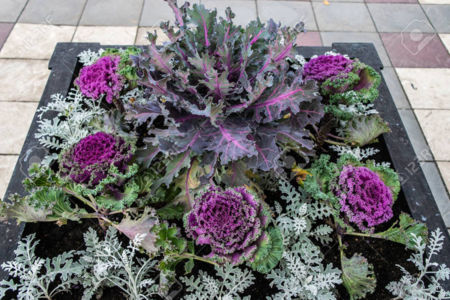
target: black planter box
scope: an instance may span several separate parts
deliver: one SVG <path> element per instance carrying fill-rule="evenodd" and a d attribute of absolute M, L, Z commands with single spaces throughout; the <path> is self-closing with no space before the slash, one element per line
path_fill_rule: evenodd
<path fill-rule="evenodd" d="M 450 266 L 450 242 L 449 235 L 428 184 L 399 115 L 391 95 L 386 85 L 384 77 L 380 86 L 380 96 L 375 102 L 375 106 L 384 120 L 390 124 L 391 132 L 383 136 L 383 140 L 395 169 L 400 175 L 403 192 L 413 217 L 418 220 L 426 223 L 430 231 L 439 227 L 445 236 L 444 248 L 439 256 L 435 258 L 438 263 L 444 263 Z M 39 104 L 39 107 L 46 105 L 50 99 L 50 95 L 57 93 L 64 93 L 68 91 L 74 79 L 74 75 L 79 67 L 77 55 L 84 50 L 90 49 L 94 51 L 100 49 L 100 44 L 92 43 L 58 43 L 49 62 L 50 76 Z M 10 193 L 25 194 L 21 181 L 26 177 L 29 166 L 44 156 L 45 151 L 34 137 L 37 127 L 37 116 L 35 114 L 5 195 L 5 201 Z M 355 57 L 379 71 L 384 68 L 372 43 L 335 43 L 330 47 L 298 47 L 299 53 L 306 58 L 324 53 L 333 49 L 337 52 L 347 54 L 351 57 Z M 2 241 L 0 248 L 0 264 L 14 258 L 14 251 L 26 227 L 31 225 L 24 224 L 16 225 L 15 221 L 11 219 L 8 223 L 0 224 L 0 234 Z M 7 279 L 7 274 L 0 270 L 0 279 Z M 448 288 L 450 283 L 443 284 Z"/>

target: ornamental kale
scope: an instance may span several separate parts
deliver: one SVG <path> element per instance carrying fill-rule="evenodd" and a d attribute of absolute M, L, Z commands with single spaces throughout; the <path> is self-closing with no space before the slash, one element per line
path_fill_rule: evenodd
<path fill-rule="evenodd" d="M 99 182 L 107 177 L 111 166 L 115 166 L 121 173 L 126 172 L 128 168 L 128 164 L 131 160 L 133 155 L 133 148 L 123 138 L 102 132 L 98 132 L 84 138 L 71 148 L 62 154 L 60 161 L 60 174 L 64 177 L 70 177 L 74 182 L 84 184 L 90 187 L 95 187 Z"/>
<path fill-rule="evenodd" d="M 94 64 L 86 66 L 81 69 L 79 77 L 75 80 L 75 84 L 80 88 L 82 94 L 93 99 L 98 99 L 105 94 L 107 103 L 113 103 L 113 98 L 117 98 L 123 86 L 123 78 L 118 73 L 119 64 L 121 60 L 119 56 L 104 56 L 96 61 Z"/>
<path fill-rule="evenodd" d="M 310 174 L 306 178 L 304 185 L 305 190 L 313 196 L 316 200 L 328 202 L 336 211 L 336 219 L 342 227 L 346 227 L 348 230 L 353 231 L 347 224 L 348 222 L 341 222 L 338 216 L 340 212 L 344 212 L 350 222 L 355 223 L 361 231 L 373 231 L 373 227 L 392 218 L 393 214 L 391 207 L 398 195 L 400 188 L 398 176 L 395 171 L 384 165 L 378 165 L 373 161 L 369 160 L 363 163 L 351 154 L 343 154 L 336 163 L 331 163 L 329 155 L 323 155 L 312 164 L 311 168 L 307 170 Z"/>
<path fill-rule="evenodd" d="M 234 14 L 227 8 L 225 19 L 216 17 L 217 12 L 207 10 L 201 5 L 178 7 L 175 0 L 167 0 L 176 14 L 176 27 L 162 22 L 162 28 L 170 40 L 160 48 L 156 47 L 156 35 L 149 34 L 150 45 L 148 51 L 136 59 L 138 74 L 142 75 L 139 83 L 146 87 L 147 101 L 134 104 L 127 112 L 128 117 L 135 117 L 139 123 L 146 121 L 149 128 L 148 136 L 145 140 L 156 153 L 161 152 L 170 156 L 208 155 L 208 163 L 213 166 L 219 161 L 223 165 L 243 158 L 250 169 L 267 171 L 281 167 L 280 158 L 288 145 L 295 145 L 294 149 L 304 156 L 311 155 L 314 147 L 307 126 L 317 124 L 323 114 L 317 87 L 314 81 L 303 81 L 302 71 L 291 68 L 288 59 L 295 56 L 294 41 L 304 25 L 300 24 L 293 29 L 280 26 L 271 21 L 266 25 L 258 21 L 252 21 L 244 28 L 233 23 Z M 168 126 L 161 129 L 154 126 L 157 117 L 161 117 Z"/>
<path fill-rule="evenodd" d="M 263 258 L 259 248 L 260 244 L 267 244 L 267 247 L 274 247 L 272 241 L 282 245 L 282 238 L 278 242 L 276 233 L 270 234 L 265 232 L 269 219 L 269 215 L 264 205 L 254 194 L 250 192 L 244 187 L 231 188 L 223 191 L 218 187 L 212 186 L 200 196 L 196 198 L 191 212 L 186 215 L 185 225 L 188 236 L 193 237 L 198 245 L 210 245 L 212 249 L 209 257 L 217 257 L 236 264 L 246 261 L 254 262 L 256 258 Z M 256 264 L 251 267 L 258 268 Z M 259 257 L 255 256 L 259 253 Z"/>
<path fill-rule="evenodd" d="M 393 213 L 392 209 L 393 199 L 391 190 L 384 183 L 376 173 L 365 167 L 355 167 L 351 165 L 346 165 L 341 172 L 335 192 L 339 200 L 341 207 L 341 211 L 345 213 L 351 222 L 355 223 L 361 231 L 365 231 L 369 227 L 373 227 L 387 221 L 393 217 Z"/>
<path fill-rule="evenodd" d="M 330 78 L 323 82 L 321 86 L 322 95 L 328 95 L 330 98 L 330 104 L 336 104 L 334 105 L 343 104 L 348 105 L 360 103 L 366 104 L 374 101 L 379 95 L 378 88 L 381 82 L 381 77 L 373 68 L 363 63 L 356 59 L 353 59 L 352 68 L 350 72 L 341 72 L 340 74 Z"/>
<path fill-rule="evenodd" d="M 320 56 L 313 58 L 307 63 L 304 66 L 303 74 L 304 78 L 309 79 L 317 80 L 322 82 L 326 80 L 342 73 L 346 74 L 350 72 L 353 68 L 352 61 L 346 57 L 342 55 L 320 55 Z"/>
<path fill-rule="evenodd" d="M 136 86 L 136 81 L 138 77 L 136 73 L 136 69 L 132 66 L 132 62 L 131 57 L 139 54 L 143 51 L 136 47 L 129 47 L 125 49 L 119 48 L 120 49 L 111 48 L 104 49 L 106 50 L 101 53 L 101 57 L 110 56 L 114 57 L 119 56 L 120 58 L 120 63 L 118 64 L 117 73 L 127 80 L 132 86 Z"/>

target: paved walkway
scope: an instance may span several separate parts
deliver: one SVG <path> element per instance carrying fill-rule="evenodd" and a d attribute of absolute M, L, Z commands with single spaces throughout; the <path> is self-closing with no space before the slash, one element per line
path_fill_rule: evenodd
<path fill-rule="evenodd" d="M 237 23 L 244 24 L 257 17 L 264 21 L 272 18 L 290 26 L 301 20 L 305 22 L 308 31 L 299 38 L 300 44 L 314 46 L 329 45 L 333 42 L 373 42 L 377 48 L 385 67 L 383 72 L 417 154 L 448 227 L 450 227 L 450 203 L 447 191 L 450 187 L 450 54 L 450 0 L 364 0 L 314 0 L 310 1 L 232 0 L 195 0 L 210 8 L 217 7 L 221 15 L 228 5 L 237 14 Z M 173 20 L 172 14 L 166 3 L 160 0 L 0 0 L 0 121 L 0 195 L 3 195 L 48 76 L 47 64 L 56 42 L 99 42 L 103 44 L 145 44 L 145 31 L 152 30 L 163 20 Z"/>

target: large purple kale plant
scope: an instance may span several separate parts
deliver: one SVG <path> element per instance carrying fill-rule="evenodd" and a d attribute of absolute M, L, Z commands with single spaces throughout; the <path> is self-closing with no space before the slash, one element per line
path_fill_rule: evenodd
<path fill-rule="evenodd" d="M 217 12 L 207 10 L 201 5 L 194 4 L 192 10 L 187 3 L 178 8 L 175 0 L 166 0 L 175 12 L 176 27 L 164 22 L 161 27 L 171 40 L 158 49 L 156 45 L 156 35 L 149 33 L 150 45 L 148 51 L 134 58 L 141 79 L 139 83 L 145 86 L 148 100 L 126 105 L 127 117 L 137 120 L 138 124 L 146 123 L 148 127 L 148 136 L 145 140 L 149 147 L 149 158 L 154 157 L 158 153 L 180 157 L 180 166 L 184 164 L 183 160 L 193 156 L 203 156 L 203 162 L 213 166 L 217 163 L 224 165 L 237 160 L 244 160 L 249 169 L 266 171 L 279 168 L 281 164 L 280 156 L 291 148 L 305 157 L 313 154 L 314 143 L 310 138 L 308 126 L 318 123 L 323 115 L 321 100 L 315 81 L 304 81 L 302 71 L 291 68 L 289 61 L 296 54 L 294 41 L 303 27 L 301 23 L 293 29 L 278 25 L 271 21 L 266 25 L 258 21 L 252 21 L 244 28 L 233 23 L 234 15 L 228 7 L 225 18 L 216 18 Z M 160 116 L 169 121 L 164 128 L 154 126 Z"/>

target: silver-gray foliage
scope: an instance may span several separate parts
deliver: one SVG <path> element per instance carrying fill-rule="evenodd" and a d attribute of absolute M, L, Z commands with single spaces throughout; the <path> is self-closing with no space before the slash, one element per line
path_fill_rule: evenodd
<path fill-rule="evenodd" d="M 186 286 L 186 290 L 189 294 L 184 297 L 185 300 L 208 300 L 212 299 L 223 300 L 236 300 L 240 299 L 245 300 L 249 300 L 251 296 L 248 296 L 241 298 L 240 294 L 241 294 L 254 283 L 255 278 L 250 269 L 241 269 L 230 264 L 226 264 L 215 268 L 216 272 L 216 278 L 209 275 L 200 269 L 198 276 L 182 277 L 181 280 Z"/>
<path fill-rule="evenodd" d="M 65 252 L 51 259 L 38 258 L 35 254 L 35 249 L 38 243 L 34 234 L 27 236 L 23 241 L 19 242 L 18 248 L 15 250 L 16 256 L 15 260 L 4 263 L 1 267 L 16 280 L 0 281 L 0 299 L 9 291 L 17 292 L 19 299 L 27 300 L 44 299 L 52 299 L 56 295 L 62 292 L 70 292 L 73 285 L 78 284 L 84 287 L 83 300 L 90 300 L 96 295 L 100 295 L 105 287 L 118 287 L 129 299 L 138 300 L 148 300 L 158 293 L 158 285 L 156 281 L 156 273 L 154 268 L 157 262 L 146 256 L 142 258 L 138 257 L 139 249 L 141 243 L 146 235 L 138 234 L 125 249 L 117 237 L 117 230 L 111 226 L 106 233 L 105 238 L 101 240 L 93 229 L 89 229 L 84 235 L 86 250 L 76 252 L 74 251 Z"/>
<path fill-rule="evenodd" d="M 303 192 L 297 190 L 286 181 L 280 181 L 281 198 L 287 203 L 285 212 L 280 204 L 275 205 L 277 216 L 275 223 L 282 232 L 285 246 L 285 251 L 279 265 L 268 274 L 267 278 L 272 280 L 271 285 L 277 287 L 280 292 L 266 299 L 281 299 L 285 300 L 294 299 L 335 299 L 333 292 L 334 287 L 341 283 L 341 272 L 330 264 L 324 266 L 323 261 L 323 256 L 318 246 L 313 243 L 312 238 L 322 243 L 328 243 L 331 239 L 332 228 L 324 224 L 317 226 L 315 222 L 331 215 L 329 207 L 316 202 L 311 202 Z"/>
<path fill-rule="evenodd" d="M 123 248 L 117 236 L 117 230 L 111 226 L 106 233 L 104 240 L 100 240 L 96 233 L 93 229 L 89 229 L 84 235 L 86 249 L 83 253 L 80 260 L 86 271 L 83 275 L 82 282 L 85 289 L 83 297 L 84 300 L 89 300 L 98 290 L 108 286 L 114 286 L 121 289 L 128 299 L 139 300 L 149 299 L 158 293 L 158 285 L 155 279 L 155 271 L 154 267 L 157 262 L 148 257 L 142 258 L 137 257 L 140 245 L 145 237 L 145 234 L 138 234 L 129 244 L 127 248 Z"/>
<path fill-rule="evenodd" d="M 76 143 L 81 139 L 94 132 L 99 125 L 95 123 L 101 122 L 106 111 L 100 107 L 100 101 L 95 101 L 91 99 L 84 97 L 79 90 L 72 88 L 66 97 L 60 94 L 53 94 L 49 103 L 45 106 L 39 108 L 38 122 L 38 128 L 35 137 L 44 147 L 56 150 L 60 150 L 65 149 Z M 49 118 L 50 114 L 54 118 Z M 47 117 L 43 117 L 45 113 Z"/>
<path fill-rule="evenodd" d="M 28 300 L 43 299 L 51 299 L 61 292 L 67 292 L 71 290 L 72 285 L 79 283 L 81 274 L 83 273 L 83 266 L 74 260 L 76 253 L 73 251 L 66 252 L 51 259 L 49 258 L 44 259 L 36 256 L 35 251 L 38 241 L 35 241 L 35 235 L 31 234 L 18 243 L 18 247 L 15 251 L 16 256 L 15 260 L 3 263 L 2 268 L 17 280 L 4 280 L 0 282 L 0 298 L 3 298 L 7 291 L 17 291 L 18 295 L 18 299 Z"/>
<path fill-rule="evenodd" d="M 428 247 L 420 236 L 414 236 L 413 240 L 415 245 L 415 250 L 417 250 L 408 260 L 416 266 L 419 272 L 416 274 L 410 274 L 403 266 L 398 266 L 404 274 L 399 281 L 390 282 L 386 287 L 396 298 L 394 299 L 418 300 L 450 299 L 450 291 L 445 291 L 439 281 L 450 280 L 450 269 L 444 264 L 439 265 L 438 263 L 432 261 L 433 256 L 437 255 L 442 250 L 444 237 L 438 227 L 436 230 L 432 232 Z"/>

